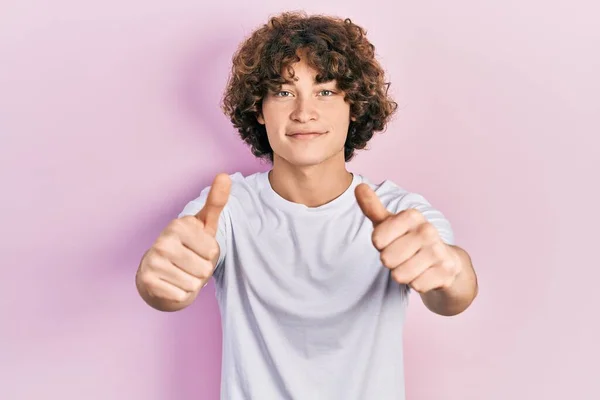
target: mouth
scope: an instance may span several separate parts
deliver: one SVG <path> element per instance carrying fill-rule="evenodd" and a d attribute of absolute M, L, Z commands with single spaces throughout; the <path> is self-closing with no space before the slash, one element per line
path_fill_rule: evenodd
<path fill-rule="evenodd" d="M 322 135 L 326 133 L 327 132 L 295 132 L 297 133 L 293 133 L 286 135 L 288 136 L 295 139 L 311 139 Z"/>

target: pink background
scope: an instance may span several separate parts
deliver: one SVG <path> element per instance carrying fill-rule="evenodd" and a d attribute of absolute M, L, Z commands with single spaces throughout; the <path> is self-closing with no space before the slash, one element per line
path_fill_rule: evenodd
<path fill-rule="evenodd" d="M 433 315 L 413 296 L 405 336 L 408 400 L 600 399 L 597 361 L 600 357 L 598 229 L 600 116 L 600 10 L 592 2 L 504 1 L 292 1 L 227 2 L 123 0 L 102 1 L 2 1 L 0 19 L 0 399 L 218 399 L 220 371 L 220 323 L 212 283 L 192 307 L 180 313 L 161 313 L 148 308 L 137 295 L 133 278 L 141 255 L 167 223 L 220 171 L 249 173 L 268 168 L 253 159 L 218 108 L 236 44 L 272 13 L 296 8 L 348 16 L 367 28 L 392 82 L 391 89 L 402 107 L 394 122 L 348 167 L 375 180 L 390 179 L 411 190 L 422 193 L 453 222 L 458 243 L 470 251 L 480 278 L 480 297 L 467 313 L 450 319 Z"/>

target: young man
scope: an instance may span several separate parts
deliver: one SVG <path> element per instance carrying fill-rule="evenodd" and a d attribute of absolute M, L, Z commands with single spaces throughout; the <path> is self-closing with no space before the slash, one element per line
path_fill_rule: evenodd
<path fill-rule="evenodd" d="M 285 12 L 254 32 L 241 46 L 233 59 L 233 70 L 224 99 L 224 109 L 255 155 L 272 161 L 271 171 L 246 176 L 221 174 L 167 226 L 141 260 L 136 281 L 140 295 L 150 306 L 163 311 L 177 311 L 191 304 L 210 277 L 214 277 L 223 330 L 222 399 L 404 399 L 402 335 L 404 315 L 410 288 L 418 292 L 426 306 L 435 313 L 448 316 L 460 313 L 470 305 L 477 293 L 476 277 L 467 253 L 454 244 L 450 223 L 420 195 L 406 191 L 389 181 L 374 185 L 366 177 L 347 171 L 346 164 L 358 149 L 364 148 L 374 132 L 383 130 L 396 105 L 388 96 L 383 74 L 363 30 L 347 20 Z"/>

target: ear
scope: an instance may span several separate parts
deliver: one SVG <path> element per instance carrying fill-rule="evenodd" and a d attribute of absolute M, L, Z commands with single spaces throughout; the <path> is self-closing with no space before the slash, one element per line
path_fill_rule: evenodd
<path fill-rule="evenodd" d="M 357 118 L 356 117 L 352 115 L 350 118 L 350 119 L 352 122 L 356 122 Z"/>
<path fill-rule="evenodd" d="M 264 118 L 262 114 L 263 113 L 258 113 L 256 117 L 257 120 L 259 124 L 264 125 L 265 123 Z"/>

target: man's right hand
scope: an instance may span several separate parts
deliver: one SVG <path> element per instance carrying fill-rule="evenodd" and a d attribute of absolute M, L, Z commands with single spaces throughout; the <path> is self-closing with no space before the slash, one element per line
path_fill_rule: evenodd
<path fill-rule="evenodd" d="M 216 235 L 220 215 L 228 200 L 231 186 L 230 177 L 226 174 L 220 174 L 215 177 L 204 206 L 196 215 L 178 218 L 170 222 L 143 257 L 136 275 L 136 285 L 141 296 L 150 306 L 163 311 L 175 311 L 185 307 L 193 302 L 200 290 L 205 285 L 212 275 L 220 254 L 219 246 L 216 240 Z"/>

